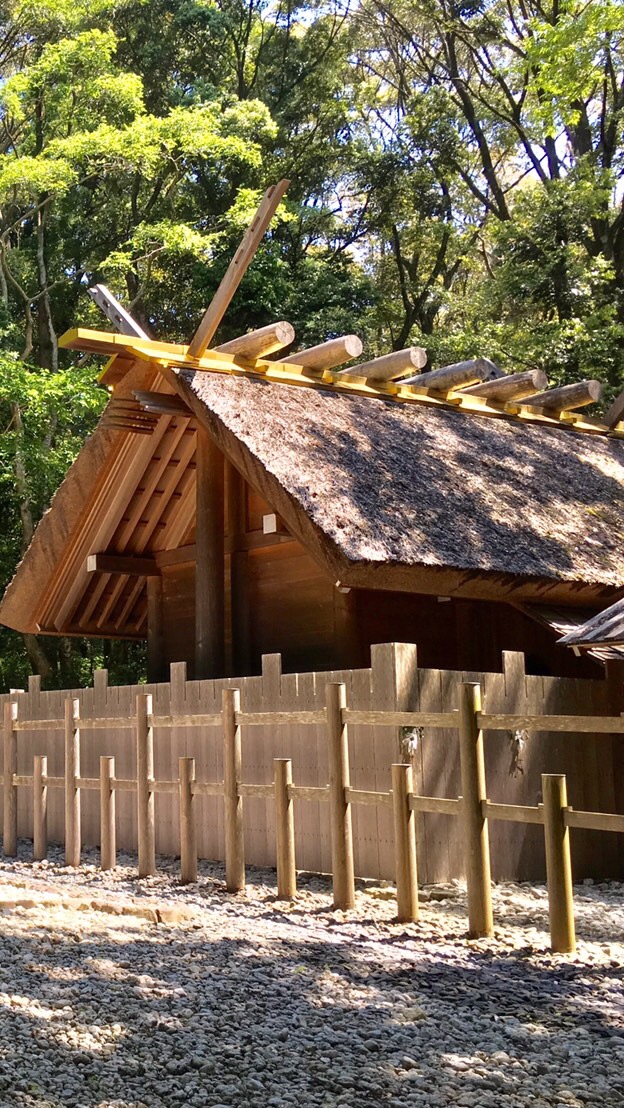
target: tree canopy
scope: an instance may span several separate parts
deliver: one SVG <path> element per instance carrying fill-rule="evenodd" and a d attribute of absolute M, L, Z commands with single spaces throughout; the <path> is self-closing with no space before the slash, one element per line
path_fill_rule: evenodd
<path fill-rule="evenodd" d="M 213 294 L 265 186 L 285 175 L 293 181 L 286 198 L 222 325 L 219 340 L 282 316 L 293 323 L 302 342 L 313 343 L 352 330 L 363 335 L 369 356 L 412 343 L 424 344 L 434 365 L 483 353 L 510 368 L 542 367 L 557 384 L 588 375 L 604 380 L 607 399 L 624 388 L 624 210 L 623 206 L 624 6 L 621 0 L 302 0 L 12 0 L 0 4 L 0 385 L 0 494 L 4 524 L 0 548 L 1 582 L 6 585 L 56 487 L 101 412 L 107 396 L 97 384 L 98 364 L 58 350 L 58 336 L 72 324 L 101 324 L 86 289 L 104 280 L 154 335 L 187 340 Z M 0 631 L 0 682 L 8 688 L 34 668 L 52 685 L 82 680 L 106 658 L 117 679 L 138 671 L 141 652 L 121 645 L 25 639 Z"/>

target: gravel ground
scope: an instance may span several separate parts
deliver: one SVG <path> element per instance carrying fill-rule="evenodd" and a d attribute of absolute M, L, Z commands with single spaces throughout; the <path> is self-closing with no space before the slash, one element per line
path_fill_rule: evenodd
<path fill-rule="evenodd" d="M 94 853 L 80 870 L 65 869 L 55 849 L 48 863 L 33 864 L 25 860 L 0 863 L 0 1105 L 90 1108 L 285 1106 L 463 1106 L 477 1108 L 578 1108 L 583 1105 L 624 1106 L 624 1026 L 622 968 L 624 952 L 624 888 L 617 883 L 579 886 L 576 891 L 578 955 L 549 955 L 545 888 L 499 884 L 494 891 L 497 928 L 495 940 L 467 941 L 464 890 L 459 883 L 423 890 L 422 918 L 416 925 L 397 925 L 388 887 L 361 883 L 354 913 L 332 912 L 328 885 L 318 877 L 301 878 L 301 892 L 292 904 L 275 900 L 275 873 L 250 869 L 247 893 L 227 896 L 221 866 L 202 863 L 197 887 L 181 888 L 172 863 L 163 860 L 157 878 L 138 881 L 128 855 L 114 874 L 99 874 Z"/>

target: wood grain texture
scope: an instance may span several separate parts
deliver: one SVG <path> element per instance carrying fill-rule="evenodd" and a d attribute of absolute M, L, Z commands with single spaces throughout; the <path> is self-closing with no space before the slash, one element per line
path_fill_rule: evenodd
<path fill-rule="evenodd" d="M 116 868 L 116 799 L 113 784 L 115 780 L 115 758 L 110 756 L 100 756 L 100 841 L 101 855 L 100 864 L 102 870 L 111 870 Z"/>
<path fill-rule="evenodd" d="M 395 764 L 392 767 L 392 794 L 394 818 L 397 900 L 398 918 L 400 922 L 412 922 L 418 919 L 419 914 L 418 897 L 417 866 L 415 827 L 416 823 L 414 812 L 409 803 L 410 796 L 413 792 L 413 775 L 411 765 Z"/>
<path fill-rule="evenodd" d="M 569 830 L 565 823 L 564 812 L 567 805 L 567 793 L 565 775 L 543 774 L 542 781 L 544 804 L 544 828 L 551 941 L 551 949 L 557 953 L 573 953 L 576 948 L 573 902 L 573 894 Z"/>
<path fill-rule="evenodd" d="M 81 803 L 80 790 L 78 781 L 81 769 L 80 752 L 80 725 L 79 721 L 80 703 L 78 698 L 66 698 L 65 703 L 65 861 L 67 866 L 79 866 L 81 857 Z"/>
<path fill-rule="evenodd" d="M 15 857 L 17 853 L 17 791 L 13 781 L 17 768 L 17 737 L 14 725 L 17 714 L 17 705 L 8 700 L 4 702 L 3 717 L 3 749 L 4 753 L 3 768 L 3 852 L 5 857 Z"/>
<path fill-rule="evenodd" d="M 482 801 L 486 799 L 485 768 L 482 737 L 477 721 L 481 703 L 480 685 L 466 683 L 461 685 L 459 698 L 460 718 L 459 734 L 463 801 L 462 805 L 463 829 L 466 853 L 466 873 L 470 936 L 475 937 L 485 937 L 493 934 L 489 837 L 487 820 L 483 812 Z"/>
<path fill-rule="evenodd" d="M 224 747 L 223 760 L 224 772 L 226 884 L 229 892 L 241 891 L 245 886 L 245 871 L 243 803 L 238 787 L 241 781 L 242 755 L 240 726 L 236 724 L 236 714 L 239 709 L 240 697 L 238 690 L 232 689 L 223 689 L 223 737 Z"/>
<path fill-rule="evenodd" d="M 332 871 L 334 908 L 347 911 L 355 906 L 353 842 L 350 804 L 345 793 L 350 784 L 348 730 L 342 719 L 342 711 L 346 704 L 345 686 L 340 683 L 330 683 L 327 687 L 327 711 L 331 829 L 332 843 Z"/>
<path fill-rule="evenodd" d="M 192 883 L 197 880 L 197 841 L 194 793 L 193 787 L 195 779 L 195 759 L 188 757 L 179 758 L 179 807 L 180 829 L 180 879 L 183 884 Z"/>
<path fill-rule="evenodd" d="M 201 357 L 209 345 L 248 267 L 251 262 L 266 231 L 289 185 L 289 181 L 283 180 L 268 189 L 225 274 L 188 347 L 188 353 L 193 358 Z"/>
<path fill-rule="evenodd" d="M 278 899 L 292 899 L 296 894 L 295 839 L 293 801 L 288 789 L 292 784 L 292 759 L 274 759 L 276 852 Z"/>
<path fill-rule="evenodd" d="M 152 876 L 156 871 L 155 848 L 155 817 L 154 792 L 151 784 L 154 777 L 154 758 L 153 731 L 149 721 L 152 711 L 151 694 L 139 694 L 136 699 L 136 789 L 137 811 L 138 863 L 139 877 Z"/>
<path fill-rule="evenodd" d="M 35 755 L 33 769 L 33 861 L 45 860 L 47 856 L 48 844 L 48 820 L 47 816 L 48 804 L 48 787 L 46 782 L 47 774 L 47 757 L 43 755 Z"/>
<path fill-rule="evenodd" d="M 206 431 L 198 427 L 197 436 L 196 522 L 195 605 L 195 675 L 199 678 L 215 678 L 223 676 L 225 661 L 225 611 L 224 600 L 225 578 L 224 547 L 224 461 L 222 453 Z"/>

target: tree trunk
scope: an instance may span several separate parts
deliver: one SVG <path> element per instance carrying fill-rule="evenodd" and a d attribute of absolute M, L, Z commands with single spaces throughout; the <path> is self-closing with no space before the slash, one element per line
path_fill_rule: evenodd
<path fill-rule="evenodd" d="M 44 681 L 49 678 L 52 672 L 52 665 L 42 645 L 40 640 L 36 635 L 29 633 L 24 633 L 22 636 L 29 661 L 34 673 L 40 675 Z"/>
<path fill-rule="evenodd" d="M 59 668 L 64 687 L 71 687 L 73 674 L 73 644 L 71 638 L 67 637 L 63 637 L 60 641 L 59 648 Z"/>
<path fill-rule="evenodd" d="M 55 372 L 58 370 L 58 343 L 53 320 L 48 288 L 47 264 L 45 253 L 45 228 L 47 207 L 43 206 L 39 209 L 37 217 L 37 267 L 39 291 L 38 307 L 39 361 L 40 365 Z"/>

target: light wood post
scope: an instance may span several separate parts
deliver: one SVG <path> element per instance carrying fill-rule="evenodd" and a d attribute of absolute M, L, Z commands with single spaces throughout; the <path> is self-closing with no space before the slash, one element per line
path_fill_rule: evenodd
<path fill-rule="evenodd" d="M 195 597 L 195 679 L 220 678 L 224 671 L 225 632 L 224 489 L 224 460 L 221 452 L 210 434 L 198 425 L 196 435 L 197 442 L 196 463 L 196 540 Z"/>
<path fill-rule="evenodd" d="M 100 834 L 101 850 L 100 869 L 105 870 L 111 870 L 116 868 L 116 801 L 114 788 L 115 770 L 115 758 L 111 756 L 100 756 Z"/>
<path fill-rule="evenodd" d="M 65 701 L 65 865 L 76 867 L 80 865 L 81 849 L 81 811 L 80 792 L 77 782 L 80 775 L 80 742 L 79 699 L 68 697 Z"/>
<path fill-rule="evenodd" d="M 3 744 L 4 748 L 3 811 L 3 852 L 5 857 L 17 857 L 17 789 L 13 782 L 13 778 L 17 771 L 17 735 L 13 725 L 17 719 L 18 703 L 6 701 L 4 707 L 4 733 Z"/>
<path fill-rule="evenodd" d="M 459 687 L 459 734 L 462 789 L 463 793 L 462 816 L 462 825 L 465 849 L 467 892 L 470 936 L 474 938 L 493 935 L 493 924 L 488 826 L 483 813 L 482 803 L 486 798 L 483 734 L 478 728 L 476 716 L 481 709 L 481 685 L 463 682 Z"/>
<path fill-rule="evenodd" d="M 181 879 L 182 883 L 192 883 L 197 881 L 197 842 L 195 818 L 193 785 L 195 780 L 195 759 L 191 757 L 180 757 L 179 762 L 179 800 L 180 822 L 180 845 Z"/>
<path fill-rule="evenodd" d="M 409 798 L 413 791 L 413 775 L 412 766 L 408 764 L 392 764 L 392 781 L 394 824 L 398 920 L 402 922 L 417 921 L 419 913 L 418 900 L 415 812 L 410 809 Z"/>
<path fill-rule="evenodd" d="M 47 776 L 47 755 L 35 755 L 33 766 L 33 861 L 46 860 L 48 848 L 48 836 L 47 819 L 48 791 L 46 782 Z"/>
<path fill-rule="evenodd" d="M 279 899 L 292 899 L 296 894 L 295 845 L 293 802 L 289 794 L 289 788 L 292 784 L 292 759 L 274 759 L 275 812 L 277 856 L 277 894 Z"/>
<path fill-rule="evenodd" d="M 151 725 L 152 705 L 152 698 L 150 694 L 138 694 L 137 699 L 137 723 L 136 728 L 137 750 L 137 805 L 138 862 L 139 878 L 156 874 L 155 848 L 155 817 L 153 782 L 154 775 L 153 730 Z"/>
<path fill-rule="evenodd" d="M 334 908 L 345 910 L 355 907 L 355 891 L 351 807 L 346 798 L 346 790 L 350 785 L 348 739 L 348 732 L 341 713 L 346 706 L 346 686 L 341 683 L 329 683 L 327 687 L 327 712 L 329 745 L 330 789 L 330 811 Z"/>
<path fill-rule="evenodd" d="M 543 809 L 551 943 L 551 949 L 558 953 L 573 953 L 576 949 L 569 830 L 564 821 L 564 811 L 567 806 L 567 795 L 566 776 L 560 775 L 542 774 Z"/>
<path fill-rule="evenodd" d="M 238 892 L 245 888 L 244 836 L 243 829 L 243 802 L 238 790 L 241 777 L 242 757 L 241 734 L 240 726 L 236 721 L 236 715 L 240 710 L 240 691 L 236 689 L 224 689 L 222 694 L 224 747 L 224 799 L 226 887 L 229 892 Z"/>

